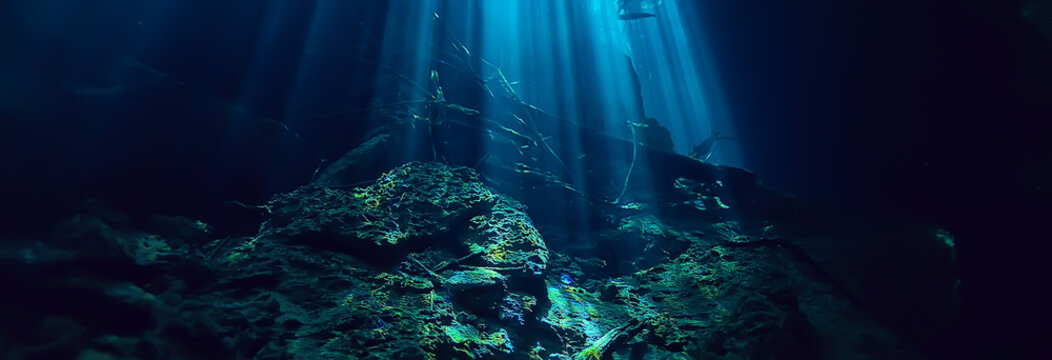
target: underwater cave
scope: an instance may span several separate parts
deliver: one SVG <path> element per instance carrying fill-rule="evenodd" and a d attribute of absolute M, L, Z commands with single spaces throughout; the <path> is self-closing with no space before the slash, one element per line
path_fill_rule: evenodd
<path fill-rule="evenodd" d="M 5 359 L 506 359 L 539 360 L 743 359 L 1041 359 L 1049 311 L 1041 295 L 1052 200 L 1052 151 L 1047 144 L 1052 100 L 1052 0 L 723 1 L 705 0 L 267 0 L 254 1 L 108 0 L 81 2 L 15 0 L 0 3 L 0 168 L 6 193 L 0 224 L 0 262 L 3 291 L 0 356 Z"/>

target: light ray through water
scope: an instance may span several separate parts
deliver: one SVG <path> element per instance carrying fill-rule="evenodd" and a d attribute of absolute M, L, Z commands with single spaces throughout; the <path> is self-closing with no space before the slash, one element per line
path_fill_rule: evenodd
<path fill-rule="evenodd" d="M 494 92 L 500 82 L 518 97 L 549 115 L 591 130 L 642 143 L 657 131 L 655 124 L 643 125 L 650 117 L 667 130 L 675 152 L 686 155 L 714 133 L 733 134 L 735 130 L 724 106 L 717 72 L 696 24 L 690 24 L 675 0 L 644 1 L 654 16 L 622 21 L 619 0 L 564 1 L 560 0 L 514 0 L 492 1 L 417 0 L 389 2 L 379 62 L 394 65 L 408 81 L 376 84 L 377 97 L 387 102 L 416 101 L 409 106 L 412 114 L 425 114 L 430 110 L 423 98 L 434 97 L 438 86 L 446 86 L 445 96 L 464 96 L 451 91 L 447 80 L 435 76 L 452 67 L 468 68 L 478 73 Z M 649 188 L 647 175 L 631 173 L 632 167 L 613 167 L 604 174 L 586 173 L 572 162 L 633 162 L 637 152 L 617 149 L 562 159 L 556 153 L 581 154 L 581 130 L 575 127 L 560 127 L 521 135 L 549 141 L 536 147 L 555 147 L 549 151 L 536 150 L 531 159 L 538 162 L 562 162 L 569 173 L 564 174 L 574 189 L 587 194 L 598 188 L 622 188 L 622 196 L 607 201 L 631 201 L 632 193 L 624 194 L 624 188 Z M 718 141 L 708 161 L 743 167 L 735 143 Z M 500 117 L 504 103 L 481 101 L 478 109 L 483 117 Z M 593 215 L 580 206 L 559 210 L 567 213 L 565 218 L 585 222 Z M 412 146 L 424 147 L 430 140 L 422 137 L 408 142 Z M 449 57 L 453 53 L 462 53 L 461 63 Z M 434 159 L 442 161 L 436 149 Z M 471 139 L 462 139 L 466 143 L 477 143 Z"/>

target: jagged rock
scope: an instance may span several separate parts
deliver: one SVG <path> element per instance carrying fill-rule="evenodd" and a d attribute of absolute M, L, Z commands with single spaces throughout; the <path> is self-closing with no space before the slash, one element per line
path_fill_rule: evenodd
<path fill-rule="evenodd" d="M 398 258 L 413 250 L 428 246 L 451 247 L 458 256 L 466 256 L 469 263 L 536 276 L 544 272 L 549 257 L 545 244 L 520 203 L 491 191 L 480 181 L 477 172 L 467 168 L 454 168 L 438 163 L 424 163 L 412 162 L 389 171 L 376 182 L 364 187 L 348 189 L 338 189 L 309 186 L 276 197 L 269 204 L 274 235 L 300 239 L 309 243 L 361 253 L 363 249 L 382 248 L 397 249 L 375 257 Z"/>
<path fill-rule="evenodd" d="M 375 181 L 356 187 L 307 186 L 279 196 L 262 208 L 270 214 L 254 237 L 207 240 L 210 228 L 201 222 L 175 217 L 157 217 L 142 231 L 120 216 L 82 217 L 62 227 L 57 241 L 15 243 L 0 250 L 0 264 L 9 270 L 61 277 L 52 290 L 21 281 L 12 286 L 38 297 L 70 292 L 76 296 L 59 302 L 72 310 L 41 325 L 31 317 L 11 315 L 12 323 L 27 327 L 36 340 L 16 352 L 30 358 L 63 357 L 166 358 L 561 359 L 694 358 L 700 359 L 917 358 L 917 352 L 900 334 L 873 319 L 864 279 L 853 278 L 858 272 L 838 264 L 807 233 L 815 228 L 770 211 L 770 204 L 733 203 L 743 209 L 733 221 L 710 215 L 721 210 L 684 206 L 722 190 L 718 179 L 679 180 L 681 192 L 664 205 L 629 207 L 594 202 L 602 217 L 589 242 L 549 249 L 524 205 L 487 187 L 474 170 L 414 161 L 389 170 Z M 99 326 L 94 313 L 107 317 L 123 316 L 124 321 Z M 939 232 L 934 239 L 952 244 L 949 235 Z M 107 267 L 87 267 L 106 261 Z"/>
<path fill-rule="evenodd" d="M 467 242 L 473 253 L 478 252 L 487 266 L 508 269 L 514 269 L 528 275 L 540 275 L 545 271 L 548 260 L 548 251 L 541 235 L 525 212 L 525 207 L 513 199 L 500 196 L 500 200 L 491 209 L 489 213 L 476 216 L 469 220 Z"/>
<path fill-rule="evenodd" d="M 295 237 L 321 235 L 334 242 L 345 242 L 350 246 L 364 246 L 363 242 L 381 247 L 394 246 L 413 240 L 446 232 L 466 218 L 486 211 L 494 205 L 497 197 L 481 183 L 473 170 L 465 168 L 453 168 L 436 163 L 410 163 L 389 171 L 374 183 L 361 188 L 341 189 L 307 186 L 292 192 L 276 196 L 269 204 L 273 226 L 277 235 Z"/>
<path fill-rule="evenodd" d="M 633 214 L 619 219 L 608 228 L 597 232 L 594 237 L 595 241 L 593 255 L 602 260 L 605 265 L 603 273 L 612 276 L 618 276 L 649 268 L 677 255 L 686 249 L 693 241 L 697 241 L 700 234 L 690 231 L 680 231 L 662 222 L 657 216 Z"/>
<path fill-rule="evenodd" d="M 546 273 L 548 258 L 547 247 L 520 203 L 489 190 L 471 169 L 450 167 L 442 164 L 413 162 L 391 170 L 367 186 L 346 189 L 309 186 L 276 197 L 267 206 L 272 218 L 257 237 L 247 239 L 227 250 L 226 261 L 238 268 L 226 281 L 229 288 L 263 283 L 282 296 L 291 296 L 293 289 L 316 289 L 313 298 L 330 299 L 313 308 L 289 308 L 294 313 L 325 312 L 331 317 L 351 317 L 356 330 L 337 336 L 308 336 L 297 341 L 298 356 L 325 355 L 428 357 L 449 358 L 455 355 L 497 359 L 513 350 L 514 327 L 486 330 L 487 319 L 512 315 L 514 321 L 503 321 L 509 326 L 521 327 L 531 320 L 538 293 L 530 281 Z M 322 270 L 324 264 L 337 259 L 361 270 L 357 273 L 336 272 L 329 277 L 302 283 L 306 279 L 279 275 L 305 272 L 300 267 Z M 300 321 L 305 329 L 322 329 L 333 326 L 306 318 Z M 384 349 L 366 353 L 348 343 Z M 310 251 L 328 252 L 329 260 L 310 255 Z M 330 292 L 336 285 L 345 289 L 370 289 Z M 394 265 L 395 271 L 381 270 Z"/>

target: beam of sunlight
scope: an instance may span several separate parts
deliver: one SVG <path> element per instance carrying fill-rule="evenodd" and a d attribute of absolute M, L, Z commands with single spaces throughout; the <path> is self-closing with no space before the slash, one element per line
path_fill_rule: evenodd
<path fill-rule="evenodd" d="M 504 77 L 516 97 L 565 122 L 579 125 L 536 130 L 539 138 L 551 139 L 549 153 L 575 154 L 562 159 L 539 150 L 533 155 L 521 154 L 533 162 L 565 168 L 570 186 L 585 193 L 622 193 L 612 202 L 632 202 L 633 192 L 623 190 L 653 188 L 647 175 L 632 173 L 638 148 L 616 148 L 584 154 L 581 131 L 597 132 L 639 143 L 648 141 L 645 136 L 654 136 L 658 126 L 666 128 L 675 152 L 686 155 L 716 133 L 731 135 L 736 131 L 723 103 L 719 80 L 704 40 L 685 27 L 691 20 L 673 0 L 620 1 L 616 0 L 515 0 L 487 1 L 417 0 L 390 2 L 378 62 L 390 66 L 407 81 L 375 84 L 378 103 L 410 102 L 410 113 L 423 115 L 429 111 L 427 102 L 445 85 L 447 96 L 473 97 L 482 117 L 499 117 L 505 104 L 483 100 L 483 94 L 465 95 L 440 75 L 452 67 L 468 67 L 486 81 Z M 741 160 L 732 141 L 717 141 L 707 161 L 741 166 Z M 584 222 L 591 216 L 582 205 L 558 210 L 566 213 L 566 218 Z M 583 172 L 585 162 L 607 162 L 613 164 L 602 174 Z M 451 64 L 449 54 L 461 51 L 460 46 L 472 54 L 465 64 Z M 419 132 L 407 147 L 439 146 Z M 430 152 L 440 161 L 439 150 L 418 148 L 417 152 Z M 466 143 L 486 147 L 485 141 L 462 140 Z M 650 117 L 658 124 L 645 125 Z"/>
<path fill-rule="evenodd" d="M 643 85 L 643 96 L 648 115 L 656 118 L 671 131 L 676 152 L 689 154 L 694 146 L 702 143 L 715 132 L 732 137 L 736 130 L 727 110 L 718 73 L 715 68 L 714 57 L 706 46 L 707 40 L 687 31 L 688 24 L 694 20 L 687 14 L 681 13 L 678 1 L 664 0 L 656 8 L 654 21 L 634 21 L 625 23 L 625 29 L 631 45 L 632 56 Z M 718 142 L 709 161 L 738 166 L 744 166 L 743 159 L 736 143 Z"/>
<path fill-rule="evenodd" d="M 621 11 L 618 0 L 560 1 L 556 0 L 458 1 L 420 0 L 392 2 L 387 22 L 387 32 L 384 43 L 384 55 L 380 58 L 388 63 L 409 63 L 407 75 L 419 82 L 426 82 L 429 72 L 428 63 L 439 51 L 428 46 L 449 46 L 446 37 L 455 38 L 476 54 L 500 67 L 522 97 L 544 109 L 582 125 L 626 138 L 631 136 L 628 121 L 644 112 L 635 102 L 631 71 L 636 70 L 641 81 L 645 114 L 669 129 L 676 153 L 687 154 L 716 130 L 732 137 L 735 129 L 723 103 L 720 82 L 704 39 L 699 39 L 684 28 L 692 19 L 680 12 L 677 2 L 672 0 L 642 2 L 655 17 L 627 20 L 618 18 Z M 724 140 L 716 144 L 711 161 L 743 166 L 735 144 Z M 406 34 L 417 41 L 405 42 Z M 436 16 L 441 16 L 440 25 L 436 25 Z"/>

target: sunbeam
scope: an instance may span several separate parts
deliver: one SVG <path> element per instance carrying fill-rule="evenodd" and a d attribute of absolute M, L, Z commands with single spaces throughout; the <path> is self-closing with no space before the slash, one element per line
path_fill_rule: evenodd
<path fill-rule="evenodd" d="M 93 0 L 0 1 L 0 159 L 6 212 L 0 216 L 0 275 L 8 302 L 0 310 L 0 359 L 408 359 L 419 360 L 830 359 L 1012 358 L 1010 338 L 1026 339 L 1001 318 L 1031 319 L 991 304 L 1019 305 L 1018 286 L 982 287 L 1029 272 L 1016 253 L 1044 254 L 1012 239 L 1040 239 L 1048 196 L 1046 135 L 1019 120 L 1047 123 L 1049 71 L 1044 0 L 984 7 L 995 0 L 946 1 L 612 0 Z"/>

